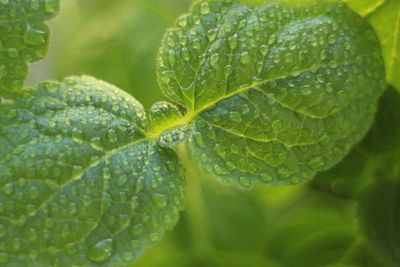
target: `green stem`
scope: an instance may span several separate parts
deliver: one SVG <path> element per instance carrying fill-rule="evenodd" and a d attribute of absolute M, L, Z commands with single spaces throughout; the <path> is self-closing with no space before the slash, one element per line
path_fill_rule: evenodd
<path fill-rule="evenodd" d="M 186 212 L 189 224 L 190 238 L 192 241 L 192 251 L 198 256 L 206 256 L 214 250 L 211 242 L 210 231 L 209 218 L 206 205 L 205 205 L 202 182 L 202 178 L 207 176 L 198 167 L 188 152 L 188 149 L 186 145 L 182 145 L 177 148 L 177 152 L 182 162 L 186 169 L 186 175 L 188 179 L 188 184 L 186 190 Z"/>

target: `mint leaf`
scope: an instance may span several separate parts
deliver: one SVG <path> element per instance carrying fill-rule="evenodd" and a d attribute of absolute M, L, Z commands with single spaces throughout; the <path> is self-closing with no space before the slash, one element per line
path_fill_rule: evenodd
<path fill-rule="evenodd" d="M 170 229 L 175 223 L 182 205 L 183 169 L 173 151 L 161 147 L 146 137 L 147 121 L 143 108 L 134 98 L 112 86 L 88 77 L 71 77 L 62 82 L 45 82 L 32 91 L 23 91 L 23 98 L 0 105 L 0 265 L 11 266 L 29 266 L 33 263 L 42 266 L 88 266 L 126 264 L 133 261 L 150 245 L 159 240 L 165 229 Z"/>
<path fill-rule="evenodd" d="M 381 42 L 387 72 L 386 73 L 387 81 L 397 89 L 400 90 L 400 78 L 399 74 L 400 70 L 400 2 L 397 0 L 371 0 L 367 1 L 353 0 L 345 0 L 349 5 L 352 8 L 357 12 L 364 16 L 374 28 Z"/>
<path fill-rule="evenodd" d="M 383 61 L 380 54 L 379 43 L 372 29 L 365 21 L 342 4 L 291 5 L 282 3 L 273 3 L 255 6 L 246 6 L 235 0 L 215 1 L 198 1 L 188 14 L 179 19 L 175 28 L 169 30 L 164 39 L 160 54 L 158 71 L 160 84 L 164 93 L 169 99 L 186 107 L 187 111 L 186 121 L 194 120 L 194 131 L 190 142 L 193 152 L 207 171 L 215 174 L 224 180 L 248 187 L 255 183 L 266 183 L 275 185 L 296 183 L 312 178 L 316 172 L 330 168 L 343 158 L 354 144 L 362 138 L 371 124 L 377 100 L 385 87 Z"/>
<path fill-rule="evenodd" d="M 384 170 L 384 176 L 393 176 L 396 171 L 398 159 L 397 159 L 400 154 L 400 141 L 398 137 L 400 134 L 400 94 L 393 88 L 389 87 L 385 91 L 379 101 L 379 106 L 375 121 L 368 133 L 361 143 L 357 144 L 347 156 L 337 165 L 328 171 L 319 173 L 311 183 L 318 188 L 332 192 L 345 197 L 359 198 L 367 187 L 374 181 L 377 170 Z"/>
<path fill-rule="evenodd" d="M 45 55 L 47 50 L 49 39 L 49 27 L 43 22 L 52 18 L 57 14 L 59 7 L 59 0 L 24 0 L 20 1 L 10 0 L 2 0 L 0 3 L 0 96 L 11 98 L 17 97 L 24 84 L 28 69 L 27 62 L 34 62 L 42 59 Z"/>

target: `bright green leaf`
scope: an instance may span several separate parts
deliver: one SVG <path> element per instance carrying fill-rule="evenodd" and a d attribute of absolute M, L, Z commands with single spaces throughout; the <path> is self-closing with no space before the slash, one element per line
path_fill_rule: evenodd
<path fill-rule="evenodd" d="M 287 184 L 300 182 L 311 178 L 316 172 L 327 169 L 336 164 L 365 134 L 372 122 L 377 100 L 385 86 L 385 75 L 378 41 L 372 29 L 365 21 L 342 4 L 287 5 L 280 3 L 272 3 L 259 6 L 246 6 L 235 0 L 213 1 L 198 1 L 188 14 L 178 20 L 175 28 L 169 30 L 164 39 L 160 54 L 158 71 L 160 84 L 165 95 L 173 101 L 185 106 L 188 111 L 184 122 L 194 120 L 194 130 L 191 145 L 193 151 L 205 169 L 226 181 L 249 187 L 254 183 Z"/>
<path fill-rule="evenodd" d="M 147 129 L 147 120 L 143 108 L 134 98 L 112 86 L 88 77 L 67 79 L 62 83 L 48 82 L 31 91 L 25 91 L 22 99 L 0 105 L 0 266 L 30 266 L 31 262 L 36 266 L 106 266 L 125 265 L 137 259 L 144 249 L 160 239 L 165 229 L 170 229 L 175 223 L 182 205 L 183 169 L 173 151 L 159 147 L 155 141 L 148 140 L 144 133 Z"/>
<path fill-rule="evenodd" d="M 24 84 L 28 69 L 27 62 L 34 62 L 42 59 L 45 55 L 48 47 L 49 31 L 48 26 L 43 22 L 50 19 L 57 14 L 59 7 L 59 0 L 24 0 L 20 1 L 10 0 L 2 0 L 0 3 L 0 96 L 12 98 L 18 96 Z"/>
<path fill-rule="evenodd" d="M 400 1 L 396 0 L 345 0 L 351 8 L 358 12 L 368 20 L 375 30 L 379 38 L 381 43 L 386 66 L 387 81 L 399 90 L 400 90 Z"/>

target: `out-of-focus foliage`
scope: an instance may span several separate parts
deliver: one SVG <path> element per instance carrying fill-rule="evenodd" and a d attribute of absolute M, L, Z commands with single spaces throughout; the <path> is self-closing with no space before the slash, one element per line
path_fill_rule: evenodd
<path fill-rule="evenodd" d="M 204 267 L 285 267 L 290 266 L 297 267 L 324 266 L 337 267 L 341 266 L 364 267 L 393 267 L 360 233 L 356 217 L 357 201 L 349 199 L 340 198 L 327 192 L 322 192 L 306 186 L 294 186 L 286 188 L 257 188 L 253 191 L 244 192 L 233 187 L 222 187 L 201 171 L 198 170 L 190 175 L 203 181 L 201 187 L 201 200 L 204 206 L 199 215 L 191 213 L 194 204 L 189 198 L 187 209 L 183 214 L 180 222 L 172 234 L 168 234 L 166 239 L 154 249 L 146 253 L 144 257 L 131 267 L 162 267 L 166 266 L 183 267 L 199 266 Z M 190 217 L 202 217 L 200 228 L 196 221 Z M 199 232 L 203 235 L 200 241 L 198 237 Z"/>
<path fill-rule="evenodd" d="M 378 35 L 383 49 L 383 55 L 385 59 L 387 79 L 390 84 L 400 91 L 400 15 L 400 0 L 344 0 L 349 6 L 368 20 Z"/>
<path fill-rule="evenodd" d="M 389 258 L 392 263 L 397 267 L 400 263 L 400 181 L 399 177 L 400 173 L 400 164 L 396 167 L 398 168 L 396 176 L 389 177 L 387 173 L 383 171 L 380 172 L 376 183 L 371 186 L 363 196 L 360 203 L 360 217 L 362 229 L 363 229 L 365 234 L 373 243 L 379 251 L 381 253 Z"/>
<path fill-rule="evenodd" d="M 80 0 L 63 2 L 63 12 L 55 27 L 59 27 L 64 30 L 57 35 L 56 46 L 58 52 L 53 61 L 56 72 L 56 77 L 60 79 L 68 75 L 76 75 L 87 74 L 114 84 L 135 96 L 147 108 L 156 101 L 164 98 L 158 88 L 156 73 L 156 57 L 161 41 L 166 29 L 171 26 L 178 16 L 185 11 L 192 2 L 188 0 L 105 0 L 100 1 L 92 0 Z"/>

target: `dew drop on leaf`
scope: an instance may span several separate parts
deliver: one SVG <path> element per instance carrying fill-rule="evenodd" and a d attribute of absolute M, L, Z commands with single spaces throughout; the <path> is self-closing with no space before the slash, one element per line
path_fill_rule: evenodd
<path fill-rule="evenodd" d="M 87 253 L 87 256 L 89 260 L 95 263 L 103 263 L 105 262 L 113 255 L 114 251 L 114 246 L 113 241 L 110 237 L 109 239 L 102 240 L 97 243 L 90 248 Z"/>

